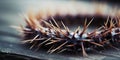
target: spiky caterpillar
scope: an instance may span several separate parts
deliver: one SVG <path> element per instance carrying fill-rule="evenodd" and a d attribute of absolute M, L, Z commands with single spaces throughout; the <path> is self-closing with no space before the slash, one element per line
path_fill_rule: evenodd
<path fill-rule="evenodd" d="M 107 15 L 112 16 L 116 15 L 119 16 L 119 9 L 118 11 L 114 11 L 114 7 L 110 8 L 108 5 L 101 3 L 103 4 L 98 4 L 98 3 L 93 6 L 91 5 L 87 6 L 77 2 L 76 4 L 76 1 L 73 5 L 73 3 L 56 3 L 52 3 L 52 5 L 46 4 L 44 4 L 46 6 L 40 5 L 39 5 L 41 10 L 39 10 L 40 12 L 34 17 L 30 14 L 28 14 L 28 17 L 26 16 L 25 15 L 26 19 L 27 26 L 24 27 L 22 26 L 21 25 L 22 31 L 24 34 L 24 40 L 22 42 L 26 44 L 27 44 L 28 47 L 30 43 L 30 49 L 34 49 L 39 50 L 44 49 L 48 50 L 48 53 L 58 52 L 69 51 L 75 52 L 77 51 L 82 52 L 84 56 L 87 56 L 86 51 L 90 49 L 95 49 L 101 47 L 105 48 L 104 47 L 109 45 L 110 46 L 116 49 L 118 49 L 111 45 L 116 45 L 117 42 L 119 44 L 117 39 L 119 39 L 119 32 L 114 33 L 114 30 L 115 31 L 119 30 L 118 23 L 115 23 L 116 26 L 114 27 L 112 26 L 111 28 L 106 26 L 106 25 L 110 25 L 106 23 L 103 29 L 99 30 L 100 29 L 93 29 L 96 31 L 90 32 L 86 32 L 86 29 L 90 29 L 88 28 L 87 28 L 89 24 L 85 23 L 83 30 L 80 30 L 79 27 L 75 30 L 77 31 L 71 31 L 71 29 L 69 30 L 67 26 L 69 25 L 69 21 L 73 21 L 75 22 L 73 22 L 75 26 L 77 24 L 75 20 L 77 19 L 75 19 L 69 18 L 71 17 L 80 19 L 79 22 L 81 22 L 81 18 L 77 17 L 75 17 L 83 14 L 82 18 L 85 17 L 87 17 L 83 15 L 88 15 L 97 16 L 95 15 L 105 16 Z M 66 21 L 60 22 L 65 28 L 63 29 L 59 27 L 59 23 L 55 24 L 55 22 L 52 23 L 50 22 L 54 20 L 45 19 L 48 18 L 50 16 L 55 16 L 59 15 L 68 19 L 67 24 Z M 100 22 L 102 20 L 98 19 L 96 23 Z M 39 8 L 38 5 L 37 8 Z M 58 19 L 55 20 L 58 21 Z M 67 19 L 62 19 L 65 20 Z M 113 40 L 111 39 L 114 38 Z M 35 4 L 37 4 L 36 2 Z M 40 3 L 42 4 L 44 3 Z M 82 25 L 81 23 L 80 25 Z M 114 25 L 113 23 L 112 25 Z M 112 30 L 113 32 L 111 32 Z M 69 15 L 66 15 L 67 14 Z M 59 19 L 59 16 L 58 17 Z M 90 16 L 87 16 L 88 17 Z M 44 19 L 46 20 L 43 20 Z M 107 33 L 104 33 L 105 32 Z"/>
<path fill-rule="evenodd" d="M 48 49 L 49 54 L 50 53 L 57 52 L 62 52 L 66 50 L 67 51 L 82 51 L 83 55 L 86 56 L 87 56 L 86 49 L 87 51 L 90 47 L 90 49 L 94 49 L 98 47 L 103 47 L 108 46 L 112 47 L 116 49 L 119 49 L 113 46 L 115 44 L 119 44 L 120 40 L 118 39 L 120 39 L 119 34 L 120 36 L 120 30 L 119 26 L 120 28 L 120 23 L 119 19 L 114 21 L 117 21 L 115 22 L 114 23 L 112 19 L 108 25 L 108 19 L 104 26 L 102 26 L 102 29 L 98 30 L 100 29 L 95 29 L 95 31 L 91 32 L 92 33 L 86 32 L 86 30 L 90 24 L 93 20 L 93 18 L 87 25 L 86 20 L 84 24 L 83 30 L 80 30 L 79 27 L 74 32 L 69 30 L 69 28 L 65 26 L 65 24 L 61 21 L 62 26 L 63 24 L 64 29 L 61 29 L 58 24 L 54 18 L 50 17 L 53 19 L 51 20 L 38 20 L 30 16 L 31 17 L 27 17 L 26 20 L 27 26 L 23 28 L 22 26 L 22 31 L 23 29 L 25 37 L 23 42 L 26 43 L 32 44 L 33 45 L 29 48 L 37 47 L 37 49 L 45 47 L 45 48 Z M 107 26 L 110 25 L 109 27 Z M 54 22 L 51 22 L 52 21 Z M 42 46 L 44 47 L 41 47 Z"/>

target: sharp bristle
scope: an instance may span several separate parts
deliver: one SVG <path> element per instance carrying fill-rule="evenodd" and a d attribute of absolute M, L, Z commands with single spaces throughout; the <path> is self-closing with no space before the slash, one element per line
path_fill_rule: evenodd
<path fill-rule="evenodd" d="M 57 27 L 60 29 L 60 27 L 53 17 L 51 17 Z"/>
<path fill-rule="evenodd" d="M 47 43 L 44 45 L 49 45 L 57 42 L 58 41 L 55 41 Z"/>
<path fill-rule="evenodd" d="M 61 22 L 65 30 L 67 30 L 67 28 L 63 22 L 62 20 Z"/>
<path fill-rule="evenodd" d="M 28 39 L 30 40 L 25 40 L 20 42 L 25 43 L 29 43 L 32 42 L 30 41 L 34 39 Z M 41 39 L 41 41 L 45 39 L 46 38 L 37 38 L 39 39 L 35 39 L 33 40 L 36 41 L 40 41 Z"/>
<path fill-rule="evenodd" d="M 48 38 L 48 39 L 39 44 L 38 47 L 39 47 L 43 44 L 49 41 L 50 40 L 52 39 L 50 38 Z"/>
<path fill-rule="evenodd" d="M 72 47 L 76 45 L 74 44 L 69 44 L 71 45 L 65 45 L 68 47 Z"/>
<path fill-rule="evenodd" d="M 48 49 L 47 53 L 50 53 L 51 51 L 54 47 L 54 45 L 53 45 Z"/>
<path fill-rule="evenodd" d="M 86 26 L 87 22 L 87 18 L 86 17 L 84 24 L 82 32 L 81 31 L 80 36 L 82 36 L 86 30 L 87 28 L 87 24 Z"/>
<path fill-rule="evenodd" d="M 120 49 L 116 47 L 111 44 L 109 44 L 109 46 L 119 51 L 120 51 Z"/>
<path fill-rule="evenodd" d="M 51 50 L 50 54 L 51 53 L 52 53 L 59 49 L 67 43 L 67 41 L 65 42 L 56 48 Z"/>
<path fill-rule="evenodd" d="M 35 39 L 39 37 L 39 35 L 36 35 L 31 41 L 30 43 L 32 43 Z"/>
<path fill-rule="evenodd" d="M 45 24 L 51 28 L 53 28 L 51 24 L 45 21 L 43 21 Z"/>
<path fill-rule="evenodd" d="M 38 43 L 36 42 L 29 48 L 31 49 Z"/>
<path fill-rule="evenodd" d="M 81 42 L 82 52 L 84 57 L 87 57 L 88 56 L 85 50 L 85 48 L 83 44 L 83 42 Z"/>
<path fill-rule="evenodd" d="M 75 31 L 75 33 L 79 32 L 80 26 L 78 26 L 78 27 Z"/>
<path fill-rule="evenodd" d="M 88 27 L 92 22 L 94 20 L 94 16 L 87 25 L 86 28 L 88 28 Z"/>
<path fill-rule="evenodd" d="M 95 42 L 88 42 L 94 44 L 95 45 L 103 47 L 104 46 L 100 44 Z"/>
<path fill-rule="evenodd" d="M 60 53 L 66 51 L 68 49 L 63 49 L 58 52 L 56 53 Z"/>
<path fill-rule="evenodd" d="M 114 27 L 113 18 L 111 18 L 110 23 L 110 27 L 108 28 L 113 28 Z"/>
<path fill-rule="evenodd" d="M 108 28 L 107 24 L 108 26 L 109 17 L 109 15 L 107 19 L 107 20 L 104 25 L 105 25 L 106 30 Z"/>

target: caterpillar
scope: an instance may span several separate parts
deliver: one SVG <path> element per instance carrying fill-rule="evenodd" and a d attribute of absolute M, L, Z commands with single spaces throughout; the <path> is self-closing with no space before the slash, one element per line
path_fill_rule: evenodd
<path fill-rule="evenodd" d="M 28 18 L 27 16 L 25 20 L 27 24 L 27 26 L 25 27 L 21 26 L 21 28 L 24 34 L 24 40 L 22 42 L 26 44 L 30 44 L 31 45 L 30 48 L 31 49 L 35 47 L 37 47 L 36 50 L 39 50 L 43 48 L 43 49 L 47 49 L 47 52 L 50 53 L 55 53 L 53 52 L 59 53 L 65 51 L 71 51 L 73 52 L 78 51 L 82 52 L 83 56 L 88 56 L 88 54 L 86 52 L 87 50 L 92 49 L 100 48 L 111 47 L 117 49 L 119 49 L 115 46 L 118 45 L 119 45 L 120 41 L 120 21 L 119 17 L 115 20 L 109 20 L 109 17 L 107 20 L 104 25 L 97 29 L 93 29 L 95 30 L 92 32 L 86 32 L 86 29 L 87 31 L 89 25 L 94 21 L 94 18 L 91 19 L 87 25 L 87 21 L 86 19 L 82 30 L 80 30 L 80 26 L 78 26 L 78 27 L 75 31 L 71 31 L 64 23 L 63 21 L 58 22 L 61 23 L 63 28 L 62 29 L 53 17 L 51 17 L 51 20 L 46 20 L 42 19 L 38 20 L 34 18 L 30 15 Z"/>
<path fill-rule="evenodd" d="M 60 3 L 57 3 L 55 6 L 53 3 L 53 6 L 45 6 L 47 5 L 46 3 L 43 9 L 42 7 L 40 8 L 44 10 L 40 10 L 41 12 L 36 15 L 38 16 L 34 16 L 34 14 L 28 14 L 28 16 L 25 16 L 25 22 L 27 23 L 26 26 L 19 26 L 21 27 L 20 30 L 21 30 L 23 34 L 23 38 L 22 43 L 27 44 L 27 46 L 30 46 L 30 49 L 40 50 L 44 49 L 43 50 L 47 51 L 47 53 L 60 53 L 65 51 L 72 52 L 82 52 L 83 56 L 88 56 L 87 51 L 90 50 L 102 50 L 99 48 L 104 48 L 111 47 L 118 50 L 120 50 L 116 47 L 119 46 L 120 40 L 120 20 L 118 16 L 116 19 L 116 17 L 110 19 L 111 15 L 113 17 L 115 14 L 115 16 L 118 15 L 119 17 L 119 12 L 117 12 L 111 13 L 103 13 L 107 11 L 108 12 L 108 9 L 112 12 L 113 8 L 112 10 L 110 7 L 103 4 L 99 6 L 93 6 L 89 5 L 89 7 L 94 8 L 89 11 L 88 12 L 88 8 L 84 8 L 83 5 L 78 5 L 81 3 L 76 3 L 75 5 L 70 4 L 70 6 L 65 4 L 64 2 L 62 6 Z M 89 25 L 91 24 L 95 21 L 96 22 L 94 24 L 98 25 L 96 24 L 104 20 L 100 20 L 100 19 L 96 21 L 94 20 L 94 16 L 89 22 L 86 22 L 89 20 L 85 19 L 84 25 L 83 23 L 83 28 L 79 27 L 81 26 L 77 26 L 78 28 L 74 31 L 69 28 L 70 22 L 68 21 L 71 21 L 74 23 L 71 25 L 76 25 L 76 21 L 75 21 L 77 18 L 78 21 L 77 22 L 80 22 L 79 25 L 82 25 L 81 21 L 78 19 L 84 19 L 79 17 L 81 16 L 78 16 L 83 13 L 87 13 L 89 15 L 87 16 L 86 15 L 83 17 L 88 17 L 91 15 L 97 16 L 96 15 L 104 16 L 109 15 L 108 19 L 106 19 L 106 21 L 104 25 L 102 24 L 100 25 L 103 25 L 98 28 L 92 30 L 95 30 L 91 32 L 89 31 L 87 31 Z M 62 19 L 54 19 L 57 18 L 62 18 L 65 17 L 69 17 L 68 20 L 66 19 L 61 20 Z M 76 19 L 71 19 L 75 17 Z M 59 9 L 58 7 L 59 5 Z M 74 6 L 74 10 L 73 8 Z M 49 12 L 48 10 L 49 8 Z M 78 8 L 79 7 L 81 8 Z"/>

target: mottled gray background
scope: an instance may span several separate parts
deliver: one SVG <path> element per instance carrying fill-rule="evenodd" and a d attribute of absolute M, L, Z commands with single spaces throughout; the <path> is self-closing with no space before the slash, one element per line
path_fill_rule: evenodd
<path fill-rule="evenodd" d="M 27 8 L 31 6 L 33 6 L 37 7 L 39 5 L 36 5 L 37 2 L 37 4 L 41 1 L 37 0 L 0 0 L 0 51 L 9 53 L 13 53 L 23 55 L 29 56 L 37 58 L 47 59 L 52 60 L 84 60 L 82 59 L 87 60 L 118 60 L 120 59 L 120 55 L 119 51 L 105 51 L 106 54 L 109 54 L 107 55 L 102 55 L 94 53 L 93 54 L 89 54 L 89 57 L 88 58 L 84 58 L 78 55 L 77 56 L 75 55 L 76 56 L 71 55 L 67 56 L 69 55 L 61 55 L 63 56 L 56 54 L 48 54 L 41 52 L 37 53 L 39 52 L 34 52 L 28 49 L 24 48 L 23 49 L 23 45 L 22 47 L 20 43 L 21 38 L 20 37 L 19 32 L 9 26 L 14 25 L 16 25 L 17 26 L 22 23 L 23 25 L 24 23 L 23 17 L 19 14 L 26 12 L 27 12 Z M 115 55 L 113 56 L 108 56 L 110 54 Z"/>

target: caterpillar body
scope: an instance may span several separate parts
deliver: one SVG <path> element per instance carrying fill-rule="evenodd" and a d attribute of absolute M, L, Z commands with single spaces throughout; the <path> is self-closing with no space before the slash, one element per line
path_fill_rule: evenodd
<path fill-rule="evenodd" d="M 119 45 L 120 41 L 120 22 L 119 18 L 115 20 L 110 20 L 108 19 L 105 23 L 104 25 L 97 29 L 93 29 L 95 30 L 92 32 L 86 32 L 86 31 L 88 27 L 92 22 L 93 20 L 94 22 L 94 17 L 87 25 L 87 21 L 86 19 L 82 30 L 81 31 L 79 26 L 74 32 L 69 29 L 62 21 L 60 22 L 64 28 L 65 29 L 62 29 L 53 17 L 51 17 L 51 20 L 41 20 L 43 19 L 38 20 L 34 18 L 31 18 L 31 16 L 29 17 L 27 17 L 25 21 L 26 21 L 27 25 L 26 27 L 21 27 L 23 32 L 24 32 L 24 38 L 23 42 L 26 43 L 31 44 L 30 49 L 35 48 L 33 47 L 37 47 L 36 51 L 37 50 L 40 50 L 41 48 L 48 49 L 48 51 L 46 52 L 51 53 L 55 52 L 59 53 L 65 51 L 70 51 L 74 52 L 77 51 L 81 51 L 83 54 L 83 56 L 87 56 L 87 55 L 86 51 L 90 49 L 95 49 L 101 47 L 103 48 L 107 46 L 117 49 L 119 49 L 115 46 L 118 45 Z"/>

